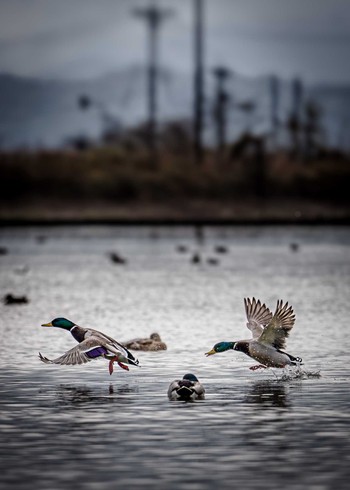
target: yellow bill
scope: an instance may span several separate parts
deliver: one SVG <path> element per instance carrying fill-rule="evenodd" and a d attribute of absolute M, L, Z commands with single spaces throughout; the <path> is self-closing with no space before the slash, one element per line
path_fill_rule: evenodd
<path fill-rule="evenodd" d="M 216 352 L 213 348 L 211 351 L 210 349 L 210 351 L 205 353 L 206 356 L 209 356 L 217 353 Z"/>

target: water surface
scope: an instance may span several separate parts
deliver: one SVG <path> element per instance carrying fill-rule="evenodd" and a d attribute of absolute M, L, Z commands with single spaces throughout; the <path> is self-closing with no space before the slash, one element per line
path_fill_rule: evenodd
<path fill-rule="evenodd" d="M 350 425 L 348 307 L 350 288 L 350 230 L 346 228 L 247 227 L 192 229 L 188 228 L 51 227 L 2 229 L 0 244 L 8 249 L 8 254 L 0 256 L 0 294 L 28 295 L 28 305 L 1 305 L 0 418 L 0 480 L 5 488 L 35 489 L 154 488 L 196 489 L 241 487 L 247 489 L 346 489 L 350 475 L 349 431 Z M 244 296 L 261 298 L 273 309 L 278 298 L 290 301 L 296 311 L 296 324 L 288 341 L 288 351 L 303 358 L 305 373 L 320 372 L 321 377 L 297 377 L 275 370 L 252 372 L 247 368 L 255 363 L 242 354 L 230 352 L 205 359 L 203 354 L 218 340 L 236 340 L 247 337 L 243 303 Z M 117 368 L 109 377 L 107 361 L 98 361 L 75 367 L 52 366 L 39 363 L 38 351 L 52 358 L 75 346 L 75 341 L 68 333 L 55 329 L 44 329 L 39 326 L 57 316 L 65 316 L 79 324 L 100 329 L 121 341 L 158 331 L 168 346 L 167 352 L 137 354 L 141 367 L 125 372 Z M 169 383 L 187 372 L 195 373 L 206 387 L 206 400 L 194 403 L 169 402 L 166 395 Z M 127 259 L 127 265 L 113 265 L 108 258 L 109 251 L 116 251 Z M 191 264 L 191 257 L 196 251 L 201 254 L 202 264 Z M 227 254 L 214 252 L 217 245 L 227 247 Z M 186 252 L 177 252 L 178 245 L 186 245 Z M 218 259 L 216 266 L 206 262 L 209 258 Z M 298 251 L 292 251 L 291 243 L 298 243 Z"/>

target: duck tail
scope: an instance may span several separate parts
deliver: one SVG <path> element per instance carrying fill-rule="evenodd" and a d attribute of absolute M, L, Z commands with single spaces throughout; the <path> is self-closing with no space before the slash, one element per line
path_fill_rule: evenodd
<path fill-rule="evenodd" d="M 302 358 L 298 357 L 295 357 L 288 353 L 284 351 L 277 349 L 277 351 L 288 356 L 290 360 L 292 365 L 302 365 Z"/>
<path fill-rule="evenodd" d="M 139 362 L 138 359 L 135 358 L 131 352 L 126 349 L 128 354 L 128 363 L 135 366 L 139 366 Z"/>
<path fill-rule="evenodd" d="M 287 354 L 291 361 L 291 364 L 294 365 L 300 365 L 304 364 L 302 362 L 302 358 L 298 357 L 295 357 L 289 354 Z"/>

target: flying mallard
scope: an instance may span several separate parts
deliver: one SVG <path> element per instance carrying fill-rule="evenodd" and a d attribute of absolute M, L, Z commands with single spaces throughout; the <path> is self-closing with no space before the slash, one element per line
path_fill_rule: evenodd
<path fill-rule="evenodd" d="M 287 337 L 295 322 L 295 316 L 291 306 L 288 307 L 288 303 L 283 304 L 282 300 L 278 300 L 274 316 L 265 304 L 261 304 L 260 300 L 256 301 L 254 297 L 252 300 L 248 299 L 244 299 L 245 308 L 248 321 L 247 326 L 252 333 L 252 339 L 233 342 L 220 342 L 214 345 L 213 349 L 205 354 L 208 356 L 226 351 L 230 349 L 242 352 L 256 360 L 262 364 L 249 368 L 252 370 L 269 367 L 282 368 L 288 365 L 296 365 L 301 363 L 302 359 L 293 356 L 283 351 Z"/>
<path fill-rule="evenodd" d="M 205 392 L 204 388 L 195 375 L 191 374 L 185 374 L 182 380 L 176 380 L 171 383 L 168 389 L 168 396 L 170 400 L 184 400 L 188 401 L 191 400 L 200 400 L 205 398 Z"/>
<path fill-rule="evenodd" d="M 158 333 L 152 333 L 149 338 L 139 338 L 133 339 L 123 343 L 126 348 L 134 350 L 149 351 L 155 351 L 166 350 L 167 348 L 166 344 L 162 341 Z"/>
<path fill-rule="evenodd" d="M 69 365 L 83 364 L 99 357 L 103 357 L 109 360 L 109 373 L 113 374 L 113 364 L 115 360 L 122 369 L 129 370 L 129 367 L 123 363 L 129 364 L 137 366 L 139 362 L 124 346 L 112 338 L 96 330 L 81 327 L 64 318 L 55 318 L 52 322 L 41 325 L 44 327 L 54 327 L 61 328 L 70 332 L 75 339 L 79 344 L 58 358 L 51 360 L 43 356 L 39 353 L 40 360 L 46 363 Z"/>

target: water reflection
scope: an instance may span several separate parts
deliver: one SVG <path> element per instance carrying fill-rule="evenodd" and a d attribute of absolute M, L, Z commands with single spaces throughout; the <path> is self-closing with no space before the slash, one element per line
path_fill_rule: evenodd
<path fill-rule="evenodd" d="M 130 400 L 127 399 L 127 395 L 134 394 L 138 391 L 137 387 L 131 386 L 127 384 L 116 387 L 111 383 L 106 390 L 96 389 L 86 386 L 76 386 L 61 384 L 56 389 L 54 393 L 57 405 L 62 406 L 71 406 L 90 405 L 94 407 L 106 404 L 110 404 L 115 402 L 129 404 Z"/>
<path fill-rule="evenodd" d="M 247 403 L 260 405 L 264 408 L 269 407 L 291 408 L 291 401 L 289 395 L 289 386 L 285 383 L 273 381 L 259 381 L 254 383 L 248 394 L 246 396 L 244 401 Z"/>

